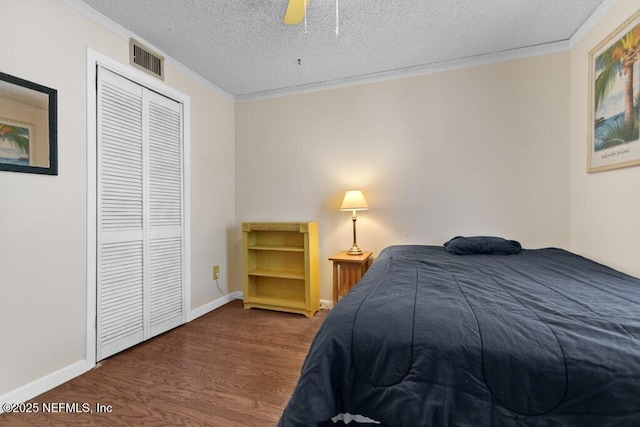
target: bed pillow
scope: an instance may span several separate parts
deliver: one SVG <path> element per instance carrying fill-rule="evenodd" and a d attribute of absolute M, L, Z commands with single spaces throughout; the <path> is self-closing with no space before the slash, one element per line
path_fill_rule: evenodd
<path fill-rule="evenodd" d="M 467 237 L 457 236 L 443 244 L 445 248 L 450 253 L 461 255 L 482 254 L 492 254 L 501 255 L 514 254 L 520 252 L 522 248 L 520 243 L 514 240 L 508 240 L 498 237 L 485 236 Z"/>

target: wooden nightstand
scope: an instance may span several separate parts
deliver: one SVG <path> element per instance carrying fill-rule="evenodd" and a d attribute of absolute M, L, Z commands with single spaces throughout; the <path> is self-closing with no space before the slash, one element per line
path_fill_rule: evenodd
<path fill-rule="evenodd" d="M 348 255 L 346 251 L 342 251 L 328 258 L 333 262 L 333 304 L 337 303 L 339 298 L 341 298 L 349 292 L 358 282 L 369 268 L 372 261 L 371 257 L 372 253 L 363 251 L 363 255 Z"/>

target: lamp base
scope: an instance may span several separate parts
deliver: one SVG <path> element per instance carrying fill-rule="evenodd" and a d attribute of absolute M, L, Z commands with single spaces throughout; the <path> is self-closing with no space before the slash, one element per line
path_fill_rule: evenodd
<path fill-rule="evenodd" d="M 354 244 L 347 252 L 347 255 L 362 255 L 363 253 L 361 249 L 359 248 Z"/>

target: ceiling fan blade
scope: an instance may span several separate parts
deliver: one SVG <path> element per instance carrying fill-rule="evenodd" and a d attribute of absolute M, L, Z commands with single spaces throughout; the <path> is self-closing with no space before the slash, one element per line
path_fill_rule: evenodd
<path fill-rule="evenodd" d="M 285 24 L 292 25 L 298 24 L 304 20 L 305 14 L 305 1 L 306 1 L 308 5 L 308 0 L 293 0 L 289 0 L 285 15 L 283 20 Z"/>

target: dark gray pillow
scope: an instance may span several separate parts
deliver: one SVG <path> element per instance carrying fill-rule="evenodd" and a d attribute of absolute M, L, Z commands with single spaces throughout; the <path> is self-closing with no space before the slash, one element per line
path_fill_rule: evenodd
<path fill-rule="evenodd" d="M 488 254 L 505 255 L 519 253 L 522 249 L 520 243 L 514 240 L 508 240 L 498 237 L 485 236 L 467 237 L 457 236 L 443 244 L 445 248 L 450 253 L 461 255 L 482 254 Z"/>

